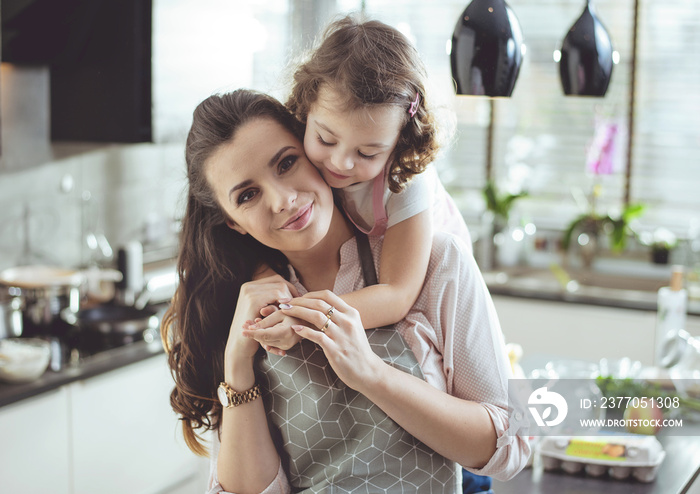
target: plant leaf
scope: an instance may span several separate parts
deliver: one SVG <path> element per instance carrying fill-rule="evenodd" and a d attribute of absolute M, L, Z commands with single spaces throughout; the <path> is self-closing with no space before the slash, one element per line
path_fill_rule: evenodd
<path fill-rule="evenodd" d="M 590 215 L 584 214 L 578 217 L 571 222 L 566 230 L 563 235 L 562 241 L 562 245 L 564 250 L 568 250 L 571 242 L 571 238 L 575 230 L 582 224 L 589 219 L 590 219 Z"/>

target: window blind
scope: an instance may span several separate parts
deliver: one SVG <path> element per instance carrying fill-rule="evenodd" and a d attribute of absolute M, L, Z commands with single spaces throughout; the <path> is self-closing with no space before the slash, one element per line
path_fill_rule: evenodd
<path fill-rule="evenodd" d="M 665 2 L 657 0 L 640 0 L 638 52 L 636 113 L 631 190 L 634 198 L 650 205 L 651 219 L 675 229 L 682 235 L 694 219 L 700 221 L 700 93 L 700 3 L 689 0 L 674 2 Z"/>

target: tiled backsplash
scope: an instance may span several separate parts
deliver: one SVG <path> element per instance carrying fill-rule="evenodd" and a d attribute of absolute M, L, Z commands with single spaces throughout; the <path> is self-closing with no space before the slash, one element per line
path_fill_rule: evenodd
<path fill-rule="evenodd" d="M 184 135 L 167 143 L 115 144 L 51 143 L 49 139 L 49 72 L 47 67 L 18 67 L 3 63 L 1 72 L 2 152 L 0 156 L 0 269 L 26 263 L 41 263 L 72 268 L 83 267 L 94 261 L 109 264 L 89 248 L 86 239 L 88 233 L 103 234 L 114 251 L 132 239 L 144 242 L 144 250 L 176 244 L 174 223 L 178 218 L 185 185 Z"/>
<path fill-rule="evenodd" d="M 21 171 L 0 174 L 0 269 L 27 262 L 40 262 L 69 267 L 83 266 L 90 261 L 90 251 L 84 237 L 93 222 L 98 233 L 103 233 L 115 250 L 133 238 L 145 242 L 145 248 L 172 244 L 176 241 L 172 226 L 180 215 L 185 183 L 184 144 L 139 144 L 135 145 L 111 145 Z M 30 252 L 25 251 L 25 238 L 28 229 Z"/>

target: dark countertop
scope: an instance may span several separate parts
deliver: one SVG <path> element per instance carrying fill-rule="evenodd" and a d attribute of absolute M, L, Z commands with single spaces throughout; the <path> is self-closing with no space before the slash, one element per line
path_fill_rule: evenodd
<path fill-rule="evenodd" d="M 636 480 L 616 480 L 607 475 L 597 478 L 589 476 L 584 473 L 570 474 L 560 471 L 544 471 L 539 458 L 536 457 L 532 468 L 525 469 L 508 482 L 493 481 L 493 489 L 497 494 L 598 494 L 602 492 L 609 494 L 685 494 L 700 473 L 700 424 L 689 425 L 693 435 L 680 436 L 674 435 L 665 435 L 662 430 L 657 437 L 665 449 L 666 456 L 658 471 L 656 479 L 650 483 L 643 483 Z"/>
<path fill-rule="evenodd" d="M 76 365 L 71 365 L 60 371 L 56 372 L 48 369 L 39 379 L 29 383 L 15 384 L 0 383 L 0 407 L 26 399 L 77 381 L 88 379 L 158 355 L 164 352 L 160 338 L 149 343 L 143 340 L 105 351 L 83 359 Z"/>
<path fill-rule="evenodd" d="M 632 478 L 617 480 L 606 474 L 598 478 L 587 475 L 583 472 L 576 474 L 570 474 L 561 470 L 545 471 L 537 454 L 533 452 L 534 457 L 533 466 L 525 469 L 508 482 L 493 480 L 493 489 L 498 494 L 598 494 L 602 492 L 613 494 L 685 494 L 700 475 L 700 423 L 692 418 L 684 418 L 683 429 L 685 435 L 679 435 L 670 429 L 662 429 L 656 436 L 666 452 L 666 456 L 659 468 L 656 479 L 650 483 L 644 483 Z M 528 355 L 521 363 L 527 376 L 532 370 L 544 367 L 545 363 L 558 357 L 542 354 Z"/>

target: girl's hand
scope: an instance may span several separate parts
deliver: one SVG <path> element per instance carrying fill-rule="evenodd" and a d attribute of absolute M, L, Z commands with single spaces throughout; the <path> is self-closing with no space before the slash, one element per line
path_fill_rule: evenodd
<path fill-rule="evenodd" d="M 302 339 L 292 328 L 293 325 L 307 323 L 276 310 L 275 312 L 263 319 L 257 318 L 253 321 L 246 321 L 243 327 L 243 336 L 254 339 L 268 352 L 281 356 L 286 355 L 286 351 L 294 346 Z"/>
<path fill-rule="evenodd" d="M 309 322 L 310 324 L 293 325 L 293 328 L 299 335 L 316 343 L 321 347 L 335 372 L 346 385 L 361 392 L 361 387 L 371 385 L 372 381 L 380 378 L 380 373 L 385 364 L 372 350 L 361 322 L 359 313 L 331 291 L 308 292 L 304 297 L 293 300 L 289 309 L 280 309 L 283 313 Z"/>
<path fill-rule="evenodd" d="M 269 305 L 277 304 L 279 300 L 288 300 L 299 294 L 295 287 L 279 275 L 275 275 L 265 278 L 245 283 L 241 287 L 235 312 L 230 328 L 226 349 L 226 353 L 232 357 L 253 357 L 258 347 L 258 343 L 242 335 L 244 323 L 257 317 L 263 308 Z"/>

